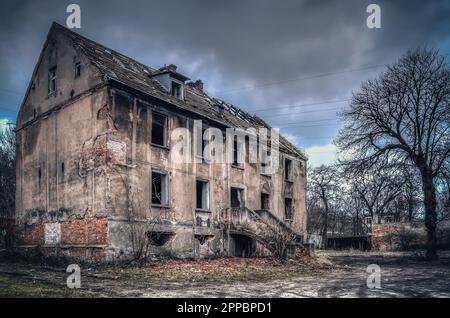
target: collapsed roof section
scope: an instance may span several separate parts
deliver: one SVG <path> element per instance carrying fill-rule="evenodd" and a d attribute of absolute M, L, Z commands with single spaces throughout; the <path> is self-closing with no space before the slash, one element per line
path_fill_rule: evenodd
<path fill-rule="evenodd" d="M 154 76 L 161 73 L 163 69 L 154 69 L 134 60 L 128 57 L 80 35 L 54 22 L 53 27 L 55 31 L 62 32 L 70 39 L 76 49 L 80 50 L 100 72 L 104 76 L 110 80 L 115 81 L 129 87 L 140 91 L 190 112 L 193 112 L 205 117 L 221 123 L 225 126 L 245 129 L 252 128 L 258 129 L 259 127 L 272 128 L 265 121 L 256 115 L 252 115 L 245 111 L 227 102 L 209 96 L 204 92 L 201 81 L 193 83 L 189 83 L 185 87 L 184 99 L 180 99 L 170 95 L 158 81 L 154 79 Z M 279 139 L 280 143 L 279 147 L 281 152 L 306 160 L 306 156 L 286 139 L 280 135 Z"/>

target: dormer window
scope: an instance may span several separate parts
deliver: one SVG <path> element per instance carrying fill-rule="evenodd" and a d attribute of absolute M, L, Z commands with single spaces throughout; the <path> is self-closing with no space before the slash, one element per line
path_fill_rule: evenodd
<path fill-rule="evenodd" d="M 177 72 L 177 67 L 172 64 L 161 68 L 156 72 L 150 75 L 151 78 L 159 82 L 159 83 L 167 93 L 176 98 L 183 100 L 184 98 L 184 87 L 185 83 L 189 78 Z"/>
<path fill-rule="evenodd" d="M 175 81 L 172 81 L 171 86 L 171 95 L 179 99 L 183 99 L 183 89 L 182 84 Z"/>

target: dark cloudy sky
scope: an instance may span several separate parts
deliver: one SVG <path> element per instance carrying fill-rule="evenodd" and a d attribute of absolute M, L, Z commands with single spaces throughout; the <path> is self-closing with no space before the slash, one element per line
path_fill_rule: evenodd
<path fill-rule="evenodd" d="M 387 63 L 393 62 L 408 49 L 420 46 L 436 47 L 443 53 L 450 53 L 450 1 L 399 1 L 358 0 L 346 1 L 254 0 L 226 1 L 210 0 L 118 1 L 34 1 L 2 0 L 0 18 L 0 122 L 13 121 L 52 20 L 64 24 L 67 17 L 66 8 L 71 2 L 81 5 L 82 27 L 77 32 L 155 68 L 171 63 L 178 65 L 180 72 L 194 79 L 203 79 L 207 93 L 233 103 L 264 118 L 300 147 L 307 150 L 313 165 L 333 159 L 333 147 L 329 144 L 339 128 L 336 112 L 346 106 L 352 91 L 357 90 L 363 80 L 378 75 Z M 381 6 L 381 29 L 368 29 L 366 8 L 371 2 Z"/>

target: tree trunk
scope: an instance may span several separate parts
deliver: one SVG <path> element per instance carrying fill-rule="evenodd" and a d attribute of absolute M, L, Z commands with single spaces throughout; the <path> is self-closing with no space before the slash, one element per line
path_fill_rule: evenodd
<path fill-rule="evenodd" d="M 427 232 L 427 251 L 426 256 L 428 260 L 434 260 L 438 258 L 436 247 L 437 242 L 436 229 L 437 218 L 436 205 L 436 196 L 432 173 L 427 169 L 421 170 L 422 177 L 422 185 L 424 196 L 425 218 L 425 224 Z"/>

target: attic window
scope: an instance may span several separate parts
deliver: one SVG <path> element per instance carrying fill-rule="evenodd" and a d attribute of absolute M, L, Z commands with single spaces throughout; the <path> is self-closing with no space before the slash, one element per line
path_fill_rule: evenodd
<path fill-rule="evenodd" d="M 182 84 L 174 81 L 172 81 L 171 86 L 171 95 L 179 99 L 183 99 L 183 95 Z"/>
<path fill-rule="evenodd" d="M 81 75 L 81 64 L 80 62 L 76 62 L 74 66 L 74 70 L 75 78 L 79 78 Z"/>
<path fill-rule="evenodd" d="M 48 75 L 48 94 L 50 95 L 55 94 L 56 90 L 56 67 L 54 67 L 50 69 Z"/>

